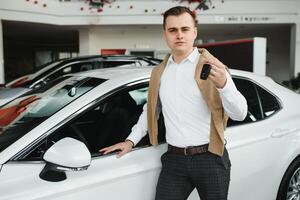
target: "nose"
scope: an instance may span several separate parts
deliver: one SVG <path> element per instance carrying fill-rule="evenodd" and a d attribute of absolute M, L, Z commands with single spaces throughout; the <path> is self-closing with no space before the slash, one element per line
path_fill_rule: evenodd
<path fill-rule="evenodd" d="M 183 38 L 183 34 L 182 31 L 179 30 L 177 33 L 177 39 L 182 39 Z"/>

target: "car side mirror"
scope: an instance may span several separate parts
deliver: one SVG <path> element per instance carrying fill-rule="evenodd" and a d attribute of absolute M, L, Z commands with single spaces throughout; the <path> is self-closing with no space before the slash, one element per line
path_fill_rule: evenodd
<path fill-rule="evenodd" d="M 91 155 L 85 144 L 75 139 L 67 137 L 60 140 L 50 147 L 44 154 L 43 158 L 46 162 L 45 166 L 39 175 L 41 179 L 48 181 L 55 182 L 62 181 L 66 179 L 66 171 L 77 171 L 86 170 L 90 166 L 91 160 Z"/>

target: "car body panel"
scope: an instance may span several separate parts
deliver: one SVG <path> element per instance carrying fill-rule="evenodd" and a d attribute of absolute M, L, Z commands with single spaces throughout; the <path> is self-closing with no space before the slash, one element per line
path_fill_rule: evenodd
<path fill-rule="evenodd" d="M 1 200 L 11 199 L 18 200 L 22 200 L 30 195 L 30 199 L 52 199 L 63 200 L 74 199 L 74 195 L 78 199 L 89 199 L 94 200 L 109 197 L 110 200 L 129 199 L 141 199 L 150 200 L 154 199 L 155 187 L 153 183 L 157 180 L 161 166 L 160 165 L 160 155 L 166 151 L 166 145 L 159 145 L 159 146 L 144 148 L 146 149 L 136 150 L 131 152 L 119 159 L 114 156 L 106 156 L 99 158 L 94 158 L 90 167 L 85 171 L 67 173 L 67 180 L 55 183 L 42 180 L 39 178 L 39 174 L 45 164 L 42 162 L 27 162 L 15 164 L 13 161 L 6 164 L 0 174 L 0 184 Z M 13 187 L 11 180 L 19 184 L 21 187 Z M 122 186 L 116 188 L 116 184 Z M 145 155 L 147 158 L 145 161 Z"/>

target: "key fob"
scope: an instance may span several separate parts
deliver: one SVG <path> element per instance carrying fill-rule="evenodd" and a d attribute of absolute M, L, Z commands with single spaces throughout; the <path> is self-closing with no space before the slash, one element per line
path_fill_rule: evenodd
<path fill-rule="evenodd" d="M 204 64 L 200 75 L 200 78 L 204 80 L 207 80 L 208 77 L 211 69 L 211 66 L 208 64 Z"/>

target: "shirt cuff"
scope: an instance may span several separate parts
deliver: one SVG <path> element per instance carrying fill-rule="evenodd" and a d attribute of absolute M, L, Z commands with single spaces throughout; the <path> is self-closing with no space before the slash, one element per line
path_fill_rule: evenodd
<path fill-rule="evenodd" d="M 125 139 L 125 142 L 128 141 L 132 143 L 132 147 L 136 146 L 135 145 L 135 143 L 129 139 Z"/>
<path fill-rule="evenodd" d="M 216 89 L 220 92 L 219 93 L 223 94 L 230 93 L 237 90 L 236 89 L 236 88 L 234 83 L 231 77 L 227 71 L 226 72 L 226 77 L 227 79 L 224 87 L 222 88 L 218 88 Z"/>
<path fill-rule="evenodd" d="M 138 138 L 134 137 L 134 134 L 130 134 L 125 140 L 131 140 L 129 141 L 133 142 L 134 146 L 132 147 L 136 146 L 139 140 Z"/>

